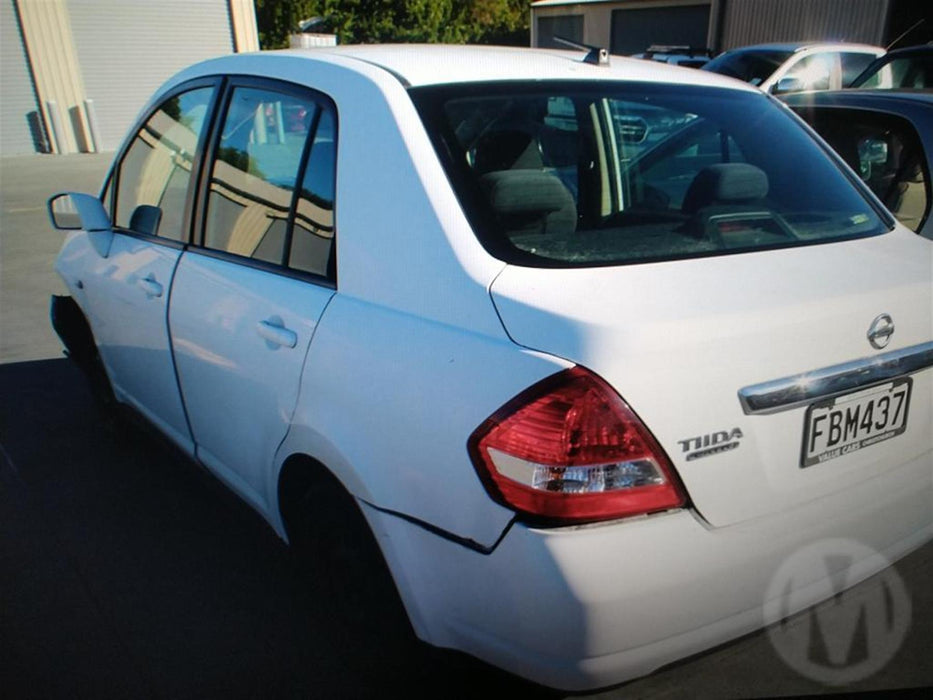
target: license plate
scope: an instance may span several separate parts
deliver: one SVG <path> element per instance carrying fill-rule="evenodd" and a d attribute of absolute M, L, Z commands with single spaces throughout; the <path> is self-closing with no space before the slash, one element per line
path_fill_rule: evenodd
<path fill-rule="evenodd" d="M 827 461 L 896 437 L 906 430 L 912 382 L 911 378 L 905 377 L 892 382 L 812 404 L 807 410 L 802 450 L 801 467 L 807 467 Z"/>

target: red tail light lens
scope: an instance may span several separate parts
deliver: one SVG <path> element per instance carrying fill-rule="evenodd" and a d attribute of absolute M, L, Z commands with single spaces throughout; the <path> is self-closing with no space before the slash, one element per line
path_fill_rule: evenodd
<path fill-rule="evenodd" d="M 569 522 L 605 520 L 679 507 L 686 501 L 668 458 L 651 434 L 616 392 L 595 374 L 578 366 L 546 378 L 513 399 L 482 424 L 469 439 L 469 450 L 474 464 L 490 495 L 501 504 L 529 515 Z"/>

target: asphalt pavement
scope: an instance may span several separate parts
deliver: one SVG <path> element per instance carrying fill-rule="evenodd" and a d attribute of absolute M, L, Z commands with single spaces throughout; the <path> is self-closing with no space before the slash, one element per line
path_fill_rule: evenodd
<path fill-rule="evenodd" d="M 97 191 L 111 156 L 36 156 L 0 159 L 0 668 L 0 698 L 301 698 L 472 697 L 564 698 L 460 654 L 431 649 L 413 640 L 388 641 L 383 631 L 337 619 L 329 602 L 293 563 L 286 547 L 256 514 L 164 441 L 140 429 L 104 420 L 96 411 L 79 371 L 61 355 L 61 345 L 48 326 L 48 295 L 63 290 L 51 266 L 64 235 L 50 230 L 43 208 L 46 198 L 59 190 Z M 586 695 L 593 698 L 743 698 L 911 690 L 933 685 L 933 544 L 929 544 L 894 565 L 909 602 L 909 623 L 892 656 L 875 673 L 845 685 L 829 685 L 786 663 L 766 632 L 754 634 L 626 685 Z M 883 576 L 875 576 L 834 601 L 888 599 L 892 590 Z M 856 656 L 872 645 L 858 629 L 849 641 Z"/>

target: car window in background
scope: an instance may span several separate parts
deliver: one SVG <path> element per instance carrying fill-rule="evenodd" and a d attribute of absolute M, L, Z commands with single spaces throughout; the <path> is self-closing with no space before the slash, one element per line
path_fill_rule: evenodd
<path fill-rule="evenodd" d="M 794 52 L 788 51 L 775 51 L 765 51 L 725 52 L 702 66 L 700 70 L 706 70 L 742 80 L 757 86 L 769 78 Z"/>
<path fill-rule="evenodd" d="M 783 77 L 781 83 L 788 80 L 792 80 L 796 82 L 795 90 L 826 90 L 831 87 L 832 77 L 838 54 L 833 52 L 823 52 L 809 55 L 803 58 L 791 67 Z"/>
<path fill-rule="evenodd" d="M 134 137 L 117 170 L 114 221 L 117 227 L 179 241 L 186 241 L 189 233 L 183 221 L 185 204 L 194 156 L 214 91 L 213 87 L 202 87 L 176 95 L 159 106 Z"/>
<path fill-rule="evenodd" d="M 839 54 L 841 65 L 841 86 L 845 87 L 849 85 L 871 64 L 875 57 L 869 54 L 850 52 L 842 52 Z"/>
<path fill-rule="evenodd" d="M 233 91 L 221 128 L 215 159 L 211 169 L 204 243 L 206 247 L 276 264 L 283 263 L 288 219 L 306 140 L 318 108 L 314 102 L 274 91 L 238 86 Z"/>
<path fill-rule="evenodd" d="M 933 87 L 933 52 L 929 53 L 896 57 L 875 66 L 852 82 L 852 87 L 867 88 L 902 88 L 921 89 Z"/>
<path fill-rule="evenodd" d="M 473 85 L 467 88 L 423 88 L 412 92 L 475 231 L 490 251 L 506 261 L 533 266 L 588 266 L 684 258 L 821 242 L 881 233 L 887 226 L 799 125 L 781 110 L 762 109 L 765 95 L 683 87 L 651 90 L 600 86 L 575 92 L 557 87 L 519 91 Z"/>
<path fill-rule="evenodd" d="M 900 222 L 912 230 L 919 231 L 929 214 L 931 199 L 931 183 L 926 156 L 919 134 L 907 120 L 895 115 L 853 109 L 798 107 L 800 112 L 858 174 Z"/>

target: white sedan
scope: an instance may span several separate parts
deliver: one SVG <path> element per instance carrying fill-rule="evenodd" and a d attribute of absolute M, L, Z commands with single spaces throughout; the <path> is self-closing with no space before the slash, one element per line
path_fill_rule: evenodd
<path fill-rule="evenodd" d="M 49 202 L 53 223 L 72 230 L 55 264 L 71 295 L 52 299 L 52 319 L 72 357 L 87 371 L 101 401 L 138 413 L 253 506 L 335 591 L 334 598 L 365 608 L 383 558 L 415 634 L 427 643 L 461 650 L 543 684 L 582 690 L 621 682 L 761 627 L 779 592 L 788 615 L 832 594 L 829 578 L 855 583 L 933 537 L 933 267 L 929 243 L 898 224 L 849 169 L 788 110 L 759 90 L 719 76 L 649 62 L 562 51 L 460 47 L 365 46 L 227 56 L 182 71 L 155 94 L 119 152 L 100 195 L 65 194 Z M 875 553 L 805 570 L 776 594 L 773 576 L 793 553 L 842 537 Z M 349 531 L 360 531 L 379 547 L 346 551 Z"/>

